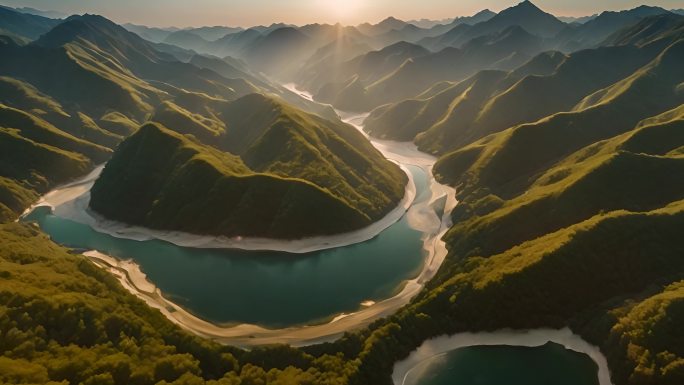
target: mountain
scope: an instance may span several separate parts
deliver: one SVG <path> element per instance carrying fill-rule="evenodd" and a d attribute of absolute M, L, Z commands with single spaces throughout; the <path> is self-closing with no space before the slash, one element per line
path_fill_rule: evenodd
<path fill-rule="evenodd" d="M 166 37 L 163 41 L 164 43 L 169 44 L 175 45 L 186 49 L 190 49 L 196 51 L 202 52 L 207 48 L 205 48 L 209 42 L 205 39 L 199 35 L 193 32 L 186 30 L 182 30 L 173 32 Z"/>
<path fill-rule="evenodd" d="M 289 238 L 345 232 L 363 227 L 392 210 L 402 197 L 405 179 L 398 167 L 387 161 L 352 127 L 327 121 L 312 115 L 307 115 L 256 93 L 228 104 L 220 103 L 215 108 L 222 121 L 212 127 L 199 121 L 180 106 L 168 105 L 163 113 L 159 112 L 153 119 L 172 124 L 175 131 L 192 133 L 195 137 L 231 153 L 222 152 L 156 125 L 146 125 L 121 145 L 94 186 L 90 205 L 93 209 L 109 218 L 156 228 L 210 234 Z M 193 193 L 177 187 L 189 184 L 197 187 Z M 179 216 L 173 208 L 184 207 Z M 122 177 L 127 178 L 128 184 L 119 183 Z M 160 179 L 154 183 L 148 183 L 151 177 Z M 288 151 L 272 151 L 286 147 Z M 332 214 L 337 220 L 328 220 Z"/>
<path fill-rule="evenodd" d="M 376 383 L 391 375 L 394 360 L 405 356 L 424 341 L 437 336 L 473 330 L 524 329 L 543 327 L 567 327 L 602 349 L 610 368 L 613 384 L 678 383 L 678 374 L 669 370 L 682 356 L 676 322 L 680 322 L 684 273 L 681 255 L 684 245 L 676 230 L 684 221 L 684 204 L 681 177 L 684 114 L 680 87 L 684 74 L 681 68 L 682 40 L 664 49 L 652 61 L 613 84 L 588 96 L 569 113 L 559 113 L 531 124 L 517 126 L 457 150 L 439 159 L 434 172 L 441 181 L 458 187 L 459 204 L 452 214 L 454 224 L 445 237 L 449 253 L 444 264 L 427 289 L 408 307 L 357 336 L 350 336 L 335 345 L 339 348 L 359 343 L 362 360 L 354 383 Z M 653 352 L 678 351 L 661 362 Z M 496 171 L 490 167 L 493 158 L 499 158 Z"/>
<path fill-rule="evenodd" d="M 684 16 L 668 13 L 665 14 L 642 18 L 639 22 L 629 27 L 619 30 L 607 38 L 602 44 L 605 45 L 630 45 L 644 46 L 653 43 L 662 44 L 666 45 L 684 37 Z"/>
<path fill-rule="evenodd" d="M 0 4 L 0 8 L 10 9 L 17 12 L 32 15 L 39 16 L 52 19 L 66 19 L 69 15 L 61 12 L 48 10 L 41 10 L 29 7 L 20 7 L 16 8 L 8 7 Z"/>
<path fill-rule="evenodd" d="M 4 30 L 0 41 L 0 384 L 288 384 L 389 385 L 395 364 L 431 338 L 465 332 L 569 328 L 605 355 L 613 385 L 682 384 L 684 361 L 684 243 L 681 232 L 684 225 L 684 29 L 677 15 L 666 13 L 643 17 L 615 30 L 591 49 L 536 52 L 525 50 L 559 48 L 556 41 L 515 24 L 480 36 L 467 36 L 475 26 L 461 25 L 430 42 L 455 45 L 431 52 L 432 45 L 403 43 L 379 55 L 373 38 L 406 27 L 391 19 L 374 37 L 346 27 L 325 25 L 259 27 L 219 39 L 238 59 L 152 44 L 106 20 L 92 15 L 72 17 L 33 39 Z M 448 253 L 435 275 L 404 308 L 328 342 L 296 349 L 285 345 L 240 349 L 192 335 L 130 293 L 119 283 L 116 262 L 58 245 L 33 224 L 13 221 L 44 192 L 82 176 L 113 157 L 99 180 L 93 208 L 106 215 L 158 228 L 233 235 L 261 234 L 289 239 L 308 234 L 336 233 L 363 226 L 395 206 L 401 198 L 404 175 L 351 126 L 341 123 L 331 108 L 304 101 L 258 73 L 265 69 L 291 81 L 301 65 L 312 77 L 311 88 L 331 79 L 343 85 L 330 94 L 350 105 L 360 99 L 364 108 L 390 96 L 394 103 L 376 108 L 366 126 L 374 135 L 411 140 L 439 156 L 433 172 L 440 182 L 456 187 L 458 201 L 444 239 Z M 323 73 L 343 69 L 351 71 L 339 79 Z M 607 31 L 598 30 L 584 41 L 592 41 Z M 326 118 L 302 111 L 317 108 Z M 252 56 L 279 64 L 246 60 Z"/>
<path fill-rule="evenodd" d="M 444 28 L 432 28 L 438 32 L 416 42 L 433 50 L 440 50 L 447 47 L 459 47 L 474 39 L 498 34 L 512 27 L 520 27 L 530 34 L 545 38 L 551 38 L 566 27 L 566 24 L 557 19 L 552 15 L 544 12 L 529 1 L 525 1 L 515 6 L 506 9 L 497 14 L 487 10 L 480 12 L 471 18 L 462 21 L 458 19 Z"/>
<path fill-rule="evenodd" d="M 390 139 L 415 140 L 422 150 L 435 153 L 440 153 L 464 146 L 492 133 L 498 132 L 519 124 L 535 121 L 558 112 L 570 110 L 586 96 L 627 76 L 656 57 L 665 46 L 677 40 L 681 26 L 676 20 L 666 24 L 654 19 L 652 24 L 661 27 L 653 29 L 645 18 L 644 23 L 624 32 L 625 39 L 630 36 L 649 36 L 649 40 L 637 48 L 628 40 L 617 46 L 578 51 L 567 56 L 557 52 L 542 53 L 529 62 L 506 75 L 486 71 L 456 84 L 452 84 L 427 97 L 418 97 L 377 108 L 366 121 L 366 127 L 373 135 Z M 654 18 L 671 18 L 665 15 Z"/>
<path fill-rule="evenodd" d="M 161 43 L 172 33 L 178 30 L 177 28 L 163 28 L 151 27 L 126 23 L 121 26 L 129 31 L 135 33 L 146 40 L 155 43 Z"/>
<path fill-rule="evenodd" d="M 679 40 L 668 47 L 653 60 L 624 78 L 609 86 L 588 95 L 569 111 L 557 113 L 533 123 L 522 124 L 485 138 L 446 156 L 442 160 L 443 164 L 460 164 L 455 169 L 466 170 L 473 168 L 462 176 L 453 174 L 449 178 L 458 178 L 463 183 L 462 191 L 470 191 L 469 185 L 477 180 L 479 188 L 488 188 L 492 193 L 505 197 L 530 187 L 531 178 L 539 172 L 540 165 L 553 164 L 573 152 L 592 143 L 627 131 L 635 126 L 640 120 L 656 115 L 681 104 L 684 100 L 677 87 L 684 79 L 684 72 L 677 63 L 684 53 L 684 41 Z M 525 147 L 531 144 L 531 140 L 544 151 L 529 152 Z M 644 103 L 643 95 L 658 95 L 658 98 L 649 99 L 649 103 Z M 611 125 L 603 124 L 607 116 L 611 117 Z M 489 151 L 483 152 L 485 142 Z"/>
<path fill-rule="evenodd" d="M 565 28 L 566 24 L 562 22 L 552 15 L 545 12 L 540 9 L 531 2 L 526 0 L 515 6 L 506 9 L 486 21 L 473 25 L 473 28 L 469 29 L 461 41 L 466 41 L 475 37 L 496 33 L 513 26 L 517 26 L 521 27 L 530 33 L 542 37 L 549 38 L 553 37 L 559 32 Z"/>
<path fill-rule="evenodd" d="M 359 60 L 355 63 L 349 63 L 352 59 L 361 57 L 369 52 L 373 51 L 370 45 L 348 36 L 342 36 L 319 49 L 303 63 L 302 67 L 295 76 L 295 83 L 303 89 L 318 91 L 321 86 L 328 83 L 340 81 L 343 77 L 353 75 L 354 69 L 351 67 L 356 67 L 360 65 Z M 330 71 L 331 68 L 335 70 Z"/>
<path fill-rule="evenodd" d="M 399 29 L 393 29 L 387 32 L 374 36 L 374 41 L 376 44 L 387 45 L 402 41 L 415 42 L 423 38 L 432 34 L 431 30 L 418 27 L 411 24 L 407 24 Z"/>
<path fill-rule="evenodd" d="M 256 69 L 270 74 L 276 77 L 288 73 L 294 68 L 298 66 L 297 61 L 292 59 L 306 56 L 307 51 L 311 49 L 309 45 L 311 43 L 311 39 L 294 27 L 285 27 L 276 29 L 267 34 L 256 38 L 246 49 L 244 53 L 244 58 Z"/>
<path fill-rule="evenodd" d="M 356 27 L 359 31 L 367 35 L 372 36 L 376 36 L 381 34 L 386 33 L 392 30 L 399 30 L 408 25 L 408 23 L 393 17 L 389 17 L 376 24 L 371 24 L 367 23 L 361 24 Z"/>
<path fill-rule="evenodd" d="M 442 35 L 460 25 L 466 25 L 470 26 L 487 21 L 497 14 L 488 9 L 484 9 L 471 16 L 467 16 L 457 17 L 450 21 L 445 23 L 435 25 L 429 28 L 430 29 L 428 37 L 426 37 L 419 43 L 425 45 L 425 43 L 431 39 L 434 39 Z M 441 47 L 442 48 L 446 47 L 446 45 Z"/>
<path fill-rule="evenodd" d="M 111 150 L 76 137 L 59 129 L 37 116 L 0 103 L 0 219 L 4 221 L 12 220 L 20 214 L 41 195 L 58 185 L 84 174 L 97 163 L 101 163 L 111 155 Z"/>
<path fill-rule="evenodd" d="M 230 34 L 242 31 L 243 29 L 239 27 L 215 26 L 206 26 L 202 27 L 188 28 L 184 30 L 202 38 L 207 41 L 214 41 L 219 39 L 229 34 Z"/>
<path fill-rule="evenodd" d="M 231 56 L 241 57 L 244 51 L 254 42 L 263 37 L 263 34 L 254 28 L 250 28 L 243 31 L 227 35 L 217 40 L 212 42 L 207 45 L 207 50 L 217 56 L 222 56 L 233 55 Z"/>
<path fill-rule="evenodd" d="M 61 20 L 58 20 L 26 13 L 22 13 L 7 7 L 0 7 L 0 35 L 8 35 L 14 38 L 30 40 L 34 40 L 61 22 Z"/>
<path fill-rule="evenodd" d="M 556 39 L 560 49 L 565 50 L 575 50 L 597 46 L 605 40 L 611 35 L 624 28 L 630 27 L 646 17 L 668 14 L 671 12 L 659 7 L 641 6 L 630 10 L 614 12 L 610 11 L 604 12 L 595 18 L 579 26 L 569 26 L 564 30 L 560 32 Z"/>
<path fill-rule="evenodd" d="M 365 84 L 370 84 L 387 76 L 397 69 L 407 60 L 429 54 L 428 50 L 418 45 L 405 42 L 399 42 L 386 47 L 381 50 L 368 52 L 336 65 L 337 70 L 331 73 L 326 66 L 319 66 L 301 69 L 297 78 L 299 83 L 314 94 L 314 99 L 323 103 L 330 103 L 342 109 L 354 110 L 362 107 L 365 103 L 365 97 L 360 97 L 356 92 L 365 93 Z M 344 94 L 349 94 L 351 98 L 358 98 L 350 105 L 346 105 Z"/>
<path fill-rule="evenodd" d="M 451 25 L 465 24 L 474 25 L 479 23 L 488 21 L 497 14 L 488 9 L 484 9 L 471 16 L 467 16 L 459 17 L 455 18 L 450 24 Z"/>
<path fill-rule="evenodd" d="M 598 16 L 598 14 L 592 14 L 594 15 L 576 17 L 568 16 L 562 17 L 564 16 L 558 16 L 557 18 L 561 21 L 568 24 L 583 24 L 591 20 L 592 20 Z"/>
<path fill-rule="evenodd" d="M 366 78 L 360 73 L 350 76 L 349 80 L 324 86 L 318 93 L 314 94 L 316 100 L 329 103 L 343 110 L 367 111 L 384 104 L 414 97 L 427 89 L 433 84 L 440 81 L 454 81 L 464 79 L 483 68 L 500 69 L 514 68 L 528 60 L 534 55 L 543 50 L 543 41 L 519 27 L 512 27 L 496 34 L 473 39 L 461 48 L 447 48 L 435 53 L 424 53 L 425 49 L 416 45 L 409 46 L 421 48 L 414 51 L 422 53 L 415 55 L 410 55 L 399 65 L 382 77 Z M 391 64 L 395 65 L 399 56 L 393 55 Z M 399 45 L 408 46 L 409 43 L 398 43 L 395 47 Z"/>
<path fill-rule="evenodd" d="M 14 217 L 39 194 L 82 175 L 95 166 L 107 160 L 118 143 L 132 133 L 166 100 L 191 92 L 201 92 L 219 100 L 233 99 L 250 93 L 263 91 L 296 101 L 300 107 L 337 119 L 329 107 L 302 100 L 281 87 L 273 87 L 253 76 L 236 69 L 222 59 L 219 64 L 196 58 L 193 64 L 179 62 L 175 57 L 158 51 L 152 44 L 102 17 L 87 15 L 71 17 L 28 45 L 22 47 L 7 39 L 0 44 L 0 54 L 6 59 L 0 62 L 0 104 L 5 112 L 0 123 L 7 131 L 2 134 L 8 147 L 5 152 L 4 178 L 2 194 L 3 216 Z M 207 67 L 211 67 L 233 77 L 225 77 Z M 15 154 L 21 148 L 28 160 Z M 228 74 L 227 67 L 235 70 Z M 52 76 L 57 72 L 63 76 Z"/>
<path fill-rule="evenodd" d="M 453 18 L 449 18 L 440 20 L 434 20 L 423 18 L 422 19 L 416 20 L 411 20 L 407 21 L 407 23 L 412 24 L 418 27 L 423 28 L 429 29 L 434 27 L 438 25 L 448 24 L 452 22 L 454 20 Z"/>

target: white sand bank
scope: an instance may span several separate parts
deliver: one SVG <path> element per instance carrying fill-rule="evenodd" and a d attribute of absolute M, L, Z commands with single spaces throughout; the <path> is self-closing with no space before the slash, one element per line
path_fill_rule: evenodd
<path fill-rule="evenodd" d="M 296 240 L 286 240 L 242 237 L 238 238 L 194 234 L 176 231 L 165 231 L 130 225 L 120 222 L 109 220 L 88 209 L 91 188 L 103 167 L 99 167 L 81 180 L 54 190 L 47 194 L 26 213 L 39 206 L 49 206 L 53 208 L 53 213 L 57 216 L 87 225 L 99 232 L 120 238 L 140 241 L 154 239 L 162 240 L 182 247 L 251 250 L 269 250 L 293 253 L 305 253 L 346 246 L 370 240 L 401 219 L 414 202 L 417 192 L 413 176 L 406 168 L 402 166 L 408 178 L 404 197 L 395 208 L 381 219 L 361 229 L 351 232 L 327 236 L 308 237 Z"/>

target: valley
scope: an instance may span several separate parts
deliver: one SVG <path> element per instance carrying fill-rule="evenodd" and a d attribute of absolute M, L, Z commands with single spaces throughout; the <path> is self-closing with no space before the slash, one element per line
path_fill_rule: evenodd
<path fill-rule="evenodd" d="M 361 6 L 346 17 L 363 19 L 347 23 L 324 22 L 322 6 L 301 13 L 302 23 L 281 12 L 266 23 L 164 28 L 141 22 L 144 12 L 124 21 L 93 4 L 98 13 L 40 11 L 19 0 L 21 7 L 0 5 L 0 260 L 0 384 L 154 385 L 382 385 L 445 384 L 460 381 L 634 385 L 680 385 L 684 380 L 683 304 L 684 130 L 684 11 L 658 3 L 607 10 L 594 3 L 595 14 L 560 16 L 554 6 L 527 1 L 449 18 L 398 17 L 410 4 L 396 4 L 373 24 Z M 256 16 L 199 1 L 196 7 L 247 18 Z M 167 8 L 146 20 L 174 14 Z M 198 17 L 187 9 L 178 21 Z"/>

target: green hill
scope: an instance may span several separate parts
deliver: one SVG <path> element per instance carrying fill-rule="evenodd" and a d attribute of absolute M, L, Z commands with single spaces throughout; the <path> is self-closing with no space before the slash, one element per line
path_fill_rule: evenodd
<path fill-rule="evenodd" d="M 684 102 L 678 86 L 684 79 L 684 73 L 678 64 L 684 52 L 684 42 L 680 41 L 670 46 L 651 62 L 624 79 L 587 97 L 576 106 L 573 111 L 554 114 L 535 123 L 519 125 L 485 138 L 451 154 L 447 154 L 442 160 L 443 164 L 454 164 L 463 152 L 478 153 L 469 164 L 461 164 L 455 168 L 468 170 L 465 175 L 454 175 L 444 169 L 438 171 L 447 179 L 464 183 L 464 191 L 470 191 L 469 185 L 477 184 L 490 189 L 494 193 L 503 197 L 516 194 L 528 188 L 532 177 L 569 154 L 592 143 L 630 130 L 641 120 L 656 115 L 673 108 Z M 646 100 L 643 95 L 659 95 Z M 606 125 L 607 120 L 612 124 Z"/>
<path fill-rule="evenodd" d="M 70 134 L 60 130 L 41 118 L 23 111 L 0 104 L 0 144 L 2 151 L 0 158 L 0 215 L 3 220 L 14 219 L 41 194 L 54 187 L 84 174 L 95 164 L 104 162 L 112 154 L 109 149 L 75 137 Z"/>
<path fill-rule="evenodd" d="M 192 134 L 203 142 L 241 157 L 247 166 L 254 171 L 271 173 L 284 177 L 293 177 L 307 180 L 327 189 L 373 219 L 379 218 L 391 209 L 403 196 L 404 175 L 396 166 L 389 162 L 354 128 L 338 121 L 331 121 L 301 111 L 277 99 L 257 94 L 252 94 L 232 102 L 191 97 L 195 101 L 177 100 L 177 106 L 170 105 L 155 114 L 154 119 L 178 132 Z"/>
<path fill-rule="evenodd" d="M 542 53 L 510 73 L 495 75 L 490 71 L 484 71 L 423 100 L 413 99 L 382 107 L 373 112 L 366 123 L 370 133 L 381 137 L 411 140 L 415 137 L 416 142 L 423 151 L 440 153 L 464 146 L 485 136 L 525 122 L 532 122 L 557 112 L 570 110 L 585 96 L 590 93 L 624 78 L 657 55 L 653 46 L 638 48 L 630 46 L 619 46 L 580 51 L 566 56 L 559 53 Z M 404 119 L 401 114 L 410 109 L 409 105 L 415 109 L 415 114 L 409 119 Z"/>
<path fill-rule="evenodd" d="M 356 229 L 368 224 L 381 213 L 393 207 L 378 207 L 376 212 L 364 212 L 360 210 L 365 202 L 355 202 L 345 196 L 338 197 L 329 190 L 303 179 L 287 178 L 271 173 L 256 172 L 247 167 L 240 158 L 200 144 L 157 125 L 147 124 L 121 144 L 92 189 L 91 208 L 109 218 L 159 229 L 170 229 L 205 234 L 286 238 L 337 233 Z M 269 131 L 279 139 L 286 139 L 285 148 L 289 147 L 286 137 L 292 133 L 285 124 L 277 124 Z M 264 153 L 258 152 L 244 156 L 252 163 L 263 162 Z M 279 163 L 271 168 L 284 168 Z M 259 141 L 269 141 L 268 135 Z M 383 196 L 372 198 L 388 199 Z"/>
<path fill-rule="evenodd" d="M 670 15 L 645 18 L 608 39 L 618 45 L 566 54 L 547 52 L 518 67 L 530 54 L 500 42 L 513 37 L 529 37 L 506 23 L 521 16 L 536 33 L 549 35 L 561 25 L 526 1 L 483 24 L 451 30 L 446 41 L 463 47 L 404 59 L 388 74 L 382 63 L 394 63 L 390 57 L 328 84 L 330 100 L 362 107 L 376 103 L 381 83 L 407 101 L 378 108 L 367 121 L 370 132 L 381 137 L 418 140 L 422 147 L 443 154 L 434 168 L 437 178 L 456 187 L 460 203 L 452 214 L 455 223 L 444 238 L 449 252 L 437 274 L 407 306 L 365 328 L 350 331 L 336 341 L 298 349 L 281 346 L 245 351 L 212 343 L 186 333 L 127 292 L 112 276 L 75 252 L 56 245 L 31 224 L 0 223 L 0 384 L 259 384 L 391 385 L 392 366 L 429 338 L 451 333 L 566 326 L 600 349 L 607 359 L 614 385 L 680 385 L 684 376 L 683 302 L 684 150 L 684 49 L 680 24 Z M 287 239 L 352 230 L 381 217 L 402 198 L 405 178 L 400 169 L 383 158 L 358 131 L 335 118 L 325 119 L 280 100 L 289 95 L 231 60 L 197 56 L 193 64 L 182 63 L 103 18 L 74 16 L 33 43 L 23 46 L 0 37 L 0 222 L 12 221 L 44 191 L 84 174 L 114 154 L 93 191 L 92 208 L 108 217 L 151 227 L 230 236 L 267 236 Z M 392 17 L 379 24 L 349 28 L 325 25 L 256 27 L 215 42 L 276 67 L 292 47 L 289 66 L 337 57 L 327 49 L 311 55 L 341 31 L 349 53 L 372 41 L 370 34 L 384 38 L 426 33 Z M 463 78 L 430 79 L 430 61 L 440 54 L 461 68 Z M 491 29 L 496 31 L 468 40 L 464 36 Z M 407 50 L 423 51 L 419 46 L 403 45 Z M 487 60 L 467 66 L 476 56 Z M 470 49 L 473 57 L 458 57 Z"/>
<path fill-rule="evenodd" d="M 457 187 L 460 202 L 453 214 L 455 224 L 445 237 L 449 253 L 435 279 L 407 308 L 364 331 L 347 337 L 334 346 L 338 348 L 354 346 L 361 363 L 350 383 L 388 383 L 394 361 L 403 358 L 424 340 L 446 333 L 507 328 L 569 327 L 600 348 L 608 360 L 613 384 L 677 384 L 681 379 L 680 363 L 684 355 L 675 323 L 680 321 L 680 283 L 684 277 L 684 266 L 680 257 L 684 246 L 678 230 L 684 220 L 682 139 L 682 101 L 677 90 L 681 81 L 681 42 L 672 45 L 650 63 L 612 85 L 589 96 L 570 113 L 554 115 L 534 124 L 521 125 L 490 136 L 442 157 L 435 166 L 437 176 Z M 489 161 L 500 156 L 495 170 Z M 512 153 L 509 140 L 518 141 Z"/>
<path fill-rule="evenodd" d="M 528 33 L 520 27 L 511 27 L 498 33 L 478 37 L 471 40 L 460 49 L 449 47 L 434 53 L 423 53 L 424 48 L 410 50 L 407 58 L 398 63 L 396 62 L 397 54 L 391 54 L 392 62 L 386 61 L 378 67 L 376 62 L 369 68 L 382 68 L 383 71 L 376 70 L 373 77 L 361 70 L 343 72 L 349 77 L 322 86 L 315 95 L 316 100 L 330 103 L 343 110 L 367 111 L 384 104 L 415 97 L 430 88 L 434 83 L 442 81 L 458 81 L 466 78 L 483 69 L 513 69 L 524 63 L 543 49 L 543 43 L 541 39 Z M 378 55 L 395 47 L 419 47 L 408 43 L 398 43 L 377 53 Z M 365 55 L 365 60 L 377 56 L 375 51 Z"/>

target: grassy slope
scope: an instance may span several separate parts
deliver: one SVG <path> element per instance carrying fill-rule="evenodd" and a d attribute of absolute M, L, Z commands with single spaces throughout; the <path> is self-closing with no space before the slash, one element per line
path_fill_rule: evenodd
<path fill-rule="evenodd" d="M 681 384 L 683 355 L 681 337 L 675 325 L 682 320 L 680 280 L 684 279 L 683 244 L 679 228 L 684 224 L 682 173 L 682 109 L 676 86 L 682 82 L 679 50 L 676 44 L 651 63 L 617 84 L 588 97 L 573 115 L 564 120 L 575 138 L 566 137 L 563 125 L 549 126 L 548 140 L 543 130 L 530 130 L 525 137 L 526 150 L 518 149 L 517 158 L 507 158 L 493 174 L 483 175 L 479 161 L 504 154 L 514 129 L 493 135 L 442 158 L 436 168 L 438 175 L 448 176 L 451 183 L 467 182 L 459 190 L 461 201 L 455 213 L 456 224 L 445 238 L 450 251 L 446 261 L 427 289 L 403 311 L 325 349 L 348 348 L 361 358 L 359 369 L 351 379 L 354 384 L 388 384 L 393 360 L 404 357 L 425 339 L 444 333 L 505 328 L 570 327 L 600 348 L 607 357 L 615 384 Z M 582 115 L 601 111 L 603 126 L 609 121 L 624 128 L 601 132 L 601 125 Z M 536 158 L 534 174 L 517 159 Z M 655 104 L 648 95 L 659 95 Z M 547 124 L 558 116 L 537 124 Z"/>
<path fill-rule="evenodd" d="M 642 47 L 622 46 L 601 48 L 577 52 L 566 57 L 560 54 L 544 53 L 497 81 L 483 81 L 493 76 L 490 71 L 484 71 L 444 91 L 425 100 L 409 100 L 380 108 L 373 113 L 367 122 L 372 133 L 392 138 L 411 140 L 416 136 L 416 142 L 422 150 L 434 153 L 444 153 L 466 145 L 485 136 L 521 123 L 532 122 L 557 112 L 570 110 L 588 94 L 622 79 L 653 59 L 659 52 L 655 46 Z M 403 119 L 408 110 L 414 112 L 411 118 Z"/>
<path fill-rule="evenodd" d="M 684 54 L 684 40 L 670 46 L 654 60 L 625 79 L 587 97 L 571 112 L 558 113 L 531 124 L 523 124 L 490 136 L 443 157 L 439 163 L 450 166 L 455 170 L 467 170 L 464 175 L 450 173 L 449 168 L 437 166 L 437 171 L 447 180 L 462 184 L 463 193 L 469 193 L 477 185 L 476 189 L 490 189 L 492 193 L 505 198 L 520 193 L 529 187 L 535 176 L 569 154 L 597 141 L 628 131 L 641 120 L 675 107 L 684 102 L 684 98 L 678 87 L 684 78 L 680 63 Z M 658 95 L 658 97 L 644 99 L 642 95 Z M 464 153 L 476 154 L 467 158 L 462 157 Z"/>
<path fill-rule="evenodd" d="M 301 179 L 289 179 L 270 174 L 253 172 L 237 157 L 200 144 L 157 125 L 147 124 L 122 144 L 92 189 L 91 207 L 110 218 L 157 228 L 233 236 L 259 236 L 283 238 L 295 238 L 307 235 L 319 235 L 352 230 L 369 223 L 370 218 L 345 202 L 313 184 Z"/>
<path fill-rule="evenodd" d="M 108 159 L 111 153 L 109 149 L 75 137 L 58 129 L 41 118 L 19 110 L 0 104 L 0 134 L 2 151 L 0 155 L 0 174 L 2 178 L 0 185 L 0 202 L 3 220 L 13 219 L 25 209 L 41 193 L 45 193 L 51 188 L 82 175 L 96 164 Z"/>
<path fill-rule="evenodd" d="M 550 75 L 565 57 L 555 51 L 537 55 L 526 64 L 511 72 L 484 70 L 456 84 L 445 82 L 436 83 L 431 89 L 415 98 L 392 104 L 385 105 L 374 110 L 365 121 L 365 128 L 372 136 L 405 141 L 411 141 L 419 134 L 430 130 L 437 131 L 434 126 L 447 127 L 452 135 L 457 134 L 461 126 L 474 126 L 479 111 L 483 106 L 476 103 L 487 103 L 493 96 L 509 88 L 526 75 Z M 442 146 L 452 146 L 451 141 L 444 141 Z"/>
<path fill-rule="evenodd" d="M 253 94 L 231 102 L 209 99 L 196 95 L 188 95 L 174 101 L 182 106 L 170 107 L 157 111 L 154 119 L 179 132 L 192 134 L 203 142 L 240 156 L 247 166 L 255 171 L 307 180 L 327 190 L 335 196 L 374 220 L 379 218 L 393 208 L 403 196 L 403 189 L 406 179 L 398 167 L 385 159 L 362 135 L 349 125 L 324 119 L 314 115 L 305 113 L 277 99 L 257 94 Z"/>

